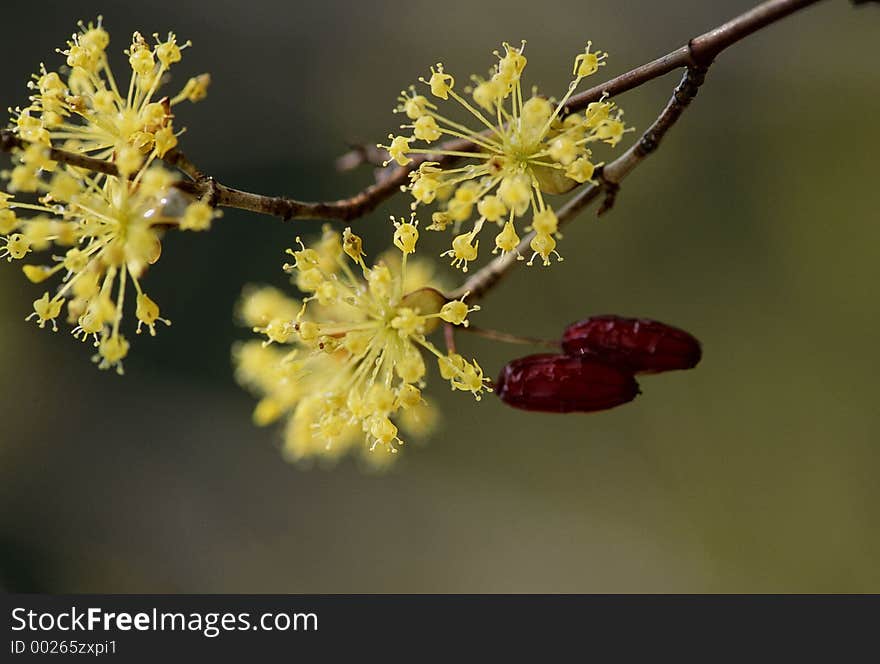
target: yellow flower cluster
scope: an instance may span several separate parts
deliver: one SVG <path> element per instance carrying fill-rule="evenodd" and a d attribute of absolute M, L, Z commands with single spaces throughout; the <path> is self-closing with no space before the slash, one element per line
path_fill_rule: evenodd
<path fill-rule="evenodd" d="M 515 252 L 520 241 L 515 221 L 531 212 L 532 218 L 525 231 L 535 230 L 530 263 L 538 256 L 546 266 L 556 250 L 558 220 L 552 208 L 545 202 L 544 195 L 566 193 L 578 184 L 592 180 L 596 165 L 589 146 L 602 141 L 614 147 L 626 131 L 621 110 L 605 99 L 590 104 L 584 114 L 564 115 L 564 106 L 582 79 L 591 75 L 604 65 L 607 54 L 591 50 L 591 43 L 574 59 L 573 80 L 563 98 L 556 103 L 534 92 L 525 100 L 520 79 L 526 64 L 524 44 L 519 49 L 504 43 L 504 53 L 494 52 L 498 59 L 487 80 L 476 76 L 464 91 L 473 101 L 456 92 L 454 78 L 439 64 L 431 68 L 430 79 L 419 79 L 429 88 L 432 99 L 453 100 L 478 123 L 475 130 L 440 113 L 437 105 L 411 87 L 402 92 L 396 112 L 404 114 L 411 122 L 400 127 L 411 131 L 411 135 L 390 136 L 390 145 L 383 146 L 398 165 L 409 165 L 414 155 L 424 155 L 429 159 L 443 156 L 470 161 L 461 167 L 443 168 L 437 161 L 427 161 L 411 174 L 409 189 L 414 199 L 413 210 L 419 204 L 441 203 L 428 229 L 444 230 L 452 223 L 456 231 L 473 216 L 475 207 L 477 218 L 470 230 L 456 235 L 448 252 L 454 265 L 466 271 L 468 263 L 478 258 L 479 234 L 487 222 L 498 226 L 493 253 Z M 476 147 L 475 152 L 430 145 L 444 138 L 461 139 Z M 412 147 L 417 140 L 426 143 L 427 147 Z"/>
<path fill-rule="evenodd" d="M 15 156 L 18 164 L 6 174 L 8 192 L 0 192 L 0 258 L 26 260 L 34 252 L 51 252 L 49 264 L 25 264 L 22 269 L 29 280 L 38 284 L 60 275 L 60 285 L 35 301 L 32 315 L 41 328 L 49 324 L 54 331 L 66 304 L 67 320 L 77 338 L 91 341 L 97 349 L 94 359 L 101 368 L 114 368 L 122 374 L 122 361 L 128 355 L 129 343 L 121 330 L 125 302 L 134 299 L 138 334 L 144 326 L 154 335 L 158 323 L 170 324 L 160 316 L 159 306 L 142 290 L 141 279 L 146 269 L 160 258 L 162 230 L 171 227 L 193 230 L 206 230 L 215 214 L 208 204 L 188 201 L 172 187 L 175 175 L 154 163 L 177 143 L 170 108 L 180 100 L 204 97 L 207 77 L 192 79 L 177 97 L 156 99 L 159 86 L 169 67 L 181 59 L 181 49 L 173 34 L 151 48 L 137 32 L 127 52 L 132 71 L 127 93 L 122 96 L 108 64 L 106 52 L 110 36 L 99 23 L 82 27 L 64 51 L 69 69 L 67 79 L 42 67 L 31 86 L 34 90 L 29 107 L 17 110 L 12 130 L 29 145 Z M 96 173 L 51 161 L 49 149 L 55 147 L 114 163 L 119 176 Z"/>
<path fill-rule="evenodd" d="M 371 463 L 385 464 L 403 443 L 399 426 L 411 434 L 425 434 L 437 416 L 422 394 L 426 372 L 424 354 L 435 357 L 441 374 L 454 389 L 472 393 L 478 400 L 488 388 L 479 364 L 454 353 L 442 353 L 427 337 L 441 322 L 466 326 L 468 314 L 478 309 L 460 300 L 448 300 L 430 284 L 430 271 L 424 263 L 410 258 L 419 237 L 418 221 L 395 221 L 394 243 L 399 251 L 382 257 L 374 266 L 367 265 L 361 239 L 348 229 L 341 235 L 326 226 L 321 240 L 311 247 L 288 251 L 294 262 L 284 266 L 306 297 L 299 303 L 270 288 L 251 289 L 245 292 L 240 310 L 242 320 L 265 338 L 237 346 L 234 352 L 238 381 L 261 397 L 254 416 L 259 425 L 287 417 L 285 448 L 291 459 L 334 458 L 350 451 L 366 454 Z"/>
<path fill-rule="evenodd" d="M 199 101 L 206 96 L 210 78 L 207 73 L 190 79 L 175 97 L 159 96 L 159 89 L 170 68 L 182 59 L 182 52 L 190 43 L 178 44 L 174 34 L 170 32 L 164 42 L 155 34 L 156 45 L 152 46 L 136 31 L 126 52 L 131 71 L 127 87 L 120 88 L 110 67 L 106 51 L 110 39 L 99 18 L 97 25 L 83 25 L 60 53 L 65 55 L 69 73 L 65 76 L 42 66 L 28 86 L 33 90 L 28 107 L 16 110 L 15 130 L 26 141 L 83 153 L 99 159 L 114 159 L 114 154 L 125 148 L 135 148 L 115 157 L 117 161 L 134 160 L 136 155 L 160 158 L 177 145 L 178 132 L 174 130 L 172 108 L 184 100 Z M 32 191 L 34 164 L 24 161 L 20 177 L 13 174 L 11 185 L 23 191 Z M 133 164 L 127 171 L 137 170 Z"/>

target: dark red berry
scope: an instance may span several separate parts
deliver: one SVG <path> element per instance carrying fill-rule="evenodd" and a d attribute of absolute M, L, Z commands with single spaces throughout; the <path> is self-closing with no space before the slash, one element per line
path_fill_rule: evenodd
<path fill-rule="evenodd" d="M 590 357 L 628 369 L 634 373 L 652 373 L 693 368 L 701 359 L 701 343 L 687 332 L 654 320 L 627 318 L 611 315 L 593 317 L 573 324 L 565 330 L 562 341 L 563 351 L 569 355 Z"/>
<path fill-rule="evenodd" d="M 553 354 L 537 354 L 513 360 L 503 368 L 495 386 L 496 394 L 508 405 L 525 410 L 557 413 L 601 411 L 632 401 L 639 392 L 638 385 L 630 372 L 590 358 Z"/>

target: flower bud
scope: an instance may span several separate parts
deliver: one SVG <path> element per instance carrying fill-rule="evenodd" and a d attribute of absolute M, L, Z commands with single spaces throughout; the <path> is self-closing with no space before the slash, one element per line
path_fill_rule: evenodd
<path fill-rule="evenodd" d="M 494 387 L 498 395 L 507 405 L 524 410 L 556 413 L 601 411 L 632 401 L 639 392 L 638 385 L 629 371 L 588 358 L 554 354 L 537 354 L 513 360 L 504 367 Z"/>
<path fill-rule="evenodd" d="M 693 368 L 701 359 L 701 343 L 687 332 L 654 320 L 627 318 L 611 315 L 603 315 L 589 318 L 571 325 L 565 330 L 562 340 L 563 351 L 568 355 L 590 357 L 641 374 Z"/>

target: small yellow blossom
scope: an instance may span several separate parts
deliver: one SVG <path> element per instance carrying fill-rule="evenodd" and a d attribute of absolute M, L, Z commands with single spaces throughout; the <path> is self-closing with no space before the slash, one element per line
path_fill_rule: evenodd
<path fill-rule="evenodd" d="M 474 231 L 461 234 L 455 237 L 452 243 L 452 248 L 441 255 L 452 257 L 451 265 L 461 268 L 464 272 L 468 272 L 468 263 L 476 260 L 478 253 L 479 241 L 475 239 L 482 224 L 478 227 L 475 227 Z"/>
<path fill-rule="evenodd" d="M 480 215 L 490 222 L 497 223 L 502 221 L 507 212 L 507 207 L 503 201 L 497 196 L 493 195 L 487 195 L 478 201 L 477 208 Z"/>
<path fill-rule="evenodd" d="M 55 320 L 60 314 L 65 300 L 58 298 L 50 298 L 48 291 L 40 298 L 33 303 L 34 312 L 27 317 L 28 321 L 29 319 L 36 317 L 40 328 L 44 328 L 47 322 L 51 322 L 54 332 L 58 329 Z"/>
<path fill-rule="evenodd" d="M 541 257 L 543 265 L 550 265 L 550 255 L 556 254 L 558 262 L 564 260 L 555 250 L 556 242 L 552 235 L 540 232 L 537 232 L 530 242 L 530 246 L 534 253 L 532 257 L 527 264 L 531 265 L 537 256 Z"/>
<path fill-rule="evenodd" d="M 413 214 L 410 221 L 406 222 L 402 219 L 398 222 L 394 222 L 395 229 L 393 241 L 396 247 L 405 255 L 414 253 L 416 244 L 419 237 L 418 226 L 418 222 Z"/>
<path fill-rule="evenodd" d="M 17 233 L 0 239 L 5 245 L 0 250 L 0 258 L 5 258 L 9 261 L 23 259 L 31 250 L 31 243 L 24 235 Z"/>
<path fill-rule="evenodd" d="M 416 120 L 413 126 L 415 138 L 428 142 L 436 141 L 442 134 L 436 121 L 431 115 L 423 115 Z"/>
<path fill-rule="evenodd" d="M 265 327 L 274 319 L 294 320 L 302 304 L 287 297 L 278 289 L 267 286 L 247 286 L 243 292 L 237 312 L 238 319 L 249 328 Z"/>
<path fill-rule="evenodd" d="M 137 295 L 137 302 L 136 315 L 138 322 L 136 332 L 140 334 L 142 325 L 147 327 L 151 336 L 156 336 L 155 325 L 158 321 L 168 325 L 172 324 L 168 320 L 160 317 L 160 310 L 157 304 L 143 292 Z"/>
<path fill-rule="evenodd" d="M 98 350 L 98 354 L 93 358 L 98 364 L 99 368 L 106 369 L 115 367 L 118 374 L 123 375 L 122 361 L 127 356 L 129 349 L 129 343 L 123 335 L 119 334 L 115 334 L 104 339 L 99 343 Z"/>
<path fill-rule="evenodd" d="M 566 176 L 578 183 L 592 182 L 593 175 L 597 166 L 601 166 L 603 164 L 593 164 L 587 159 L 582 157 L 575 160 L 569 164 L 565 172 Z"/>
<path fill-rule="evenodd" d="M 410 139 L 401 136 L 395 137 L 388 135 L 392 140 L 388 150 L 390 157 L 399 164 L 397 165 L 404 166 L 408 164 L 413 160 L 406 155 L 410 148 L 409 145 Z"/>
<path fill-rule="evenodd" d="M 184 99 L 194 103 L 204 100 L 207 96 L 207 92 L 211 82 L 210 74 L 204 73 L 188 80 L 180 94 L 176 98 Z"/>
<path fill-rule="evenodd" d="M 431 71 L 432 74 L 429 81 L 427 81 L 433 95 L 442 99 L 446 100 L 451 92 L 454 85 L 454 78 L 450 75 L 444 72 L 442 63 L 438 63 L 436 71 L 432 66 Z M 424 82 L 424 79 L 420 79 Z"/>
<path fill-rule="evenodd" d="M 592 42 L 588 42 L 585 51 L 577 56 L 574 61 L 573 74 L 579 77 L 585 77 L 594 74 L 600 66 L 604 66 L 607 53 L 601 52 L 591 52 Z"/>
<path fill-rule="evenodd" d="M 415 435 L 424 434 L 437 417 L 421 395 L 427 372 L 423 354 L 433 355 L 443 368 L 449 359 L 428 338 L 442 320 L 453 325 L 467 325 L 469 313 L 479 310 L 459 300 L 448 301 L 431 285 L 429 272 L 421 261 L 412 257 L 418 238 L 416 219 L 394 221 L 394 243 L 400 253 L 388 254 L 372 267 L 366 263 L 362 240 L 348 229 L 341 235 L 327 228 L 318 244 L 287 251 L 295 261 L 284 266 L 306 295 L 300 303 L 271 288 L 246 289 L 238 316 L 265 339 L 240 345 L 234 351 L 237 380 L 261 398 L 253 418 L 261 425 L 286 417 L 285 452 L 291 459 L 335 458 L 350 451 L 364 455 L 374 465 L 384 466 L 403 444 L 400 427 Z M 478 364 L 462 358 L 442 370 L 454 389 L 469 391 L 478 399 L 488 388 Z"/>
<path fill-rule="evenodd" d="M 181 230 L 203 231 L 209 229 L 212 221 L 218 214 L 209 204 L 200 201 L 189 204 L 180 220 L 179 226 Z"/>
<path fill-rule="evenodd" d="M 500 251 L 503 256 L 509 253 L 516 252 L 520 242 L 520 238 L 516 232 L 513 223 L 509 221 L 505 223 L 501 232 L 496 236 L 495 241 L 496 246 L 492 253 L 494 254 Z M 523 257 L 517 254 L 517 257 L 520 261 Z"/>
<path fill-rule="evenodd" d="M 453 224 L 458 234 L 446 254 L 456 266 L 466 271 L 470 262 L 478 258 L 478 235 L 487 222 L 502 227 L 495 241 L 495 251 L 513 252 L 520 241 L 515 223 L 530 212 L 536 218 L 531 225 L 541 237 L 535 240 L 545 265 L 550 263 L 544 255 L 555 253 L 556 230 L 539 230 L 553 212 L 544 196 L 565 193 L 581 183 L 591 181 L 596 167 L 590 146 L 600 141 L 615 146 L 626 131 L 621 111 L 604 98 L 589 105 L 585 113 L 565 116 L 565 105 L 581 81 L 604 66 L 608 54 L 593 50 L 589 41 L 583 53 L 576 56 L 573 63 L 574 79 L 559 102 L 536 95 L 525 99 L 521 79 L 527 62 L 523 44 L 516 48 L 505 42 L 488 79 L 472 76 L 473 85 L 457 93 L 454 78 L 439 64 L 432 68 L 429 79 L 420 79 L 436 100 L 454 100 L 467 116 L 475 120 L 476 130 L 440 113 L 439 108 L 412 87 L 402 92 L 395 112 L 403 114 L 413 123 L 401 125 L 413 135 L 390 135 L 390 145 L 384 146 L 393 161 L 404 167 L 415 158 L 445 157 L 468 160 L 467 164 L 446 169 L 436 162 L 423 161 L 410 176 L 409 189 L 414 199 L 413 207 L 439 202 L 439 211 L 433 214 L 430 230 L 443 230 Z M 477 147 L 472 153 L 450 150 L 441 145 L 413 146 L 418 141 L 430 144 L 443 138 L 468 140 Z M 460 225 L 472 219 L 475 209 L 478 216 L 468 232 L 459 232 Z"/>
<path fill-rule="evenodd" d="M 556 234 L 558 227 L 558 220 L 553 210 L 548 208 L 534 215 L 531 227 L 537 234 Z"/>
<path fill-rule="evenodd" d="M 454 325 L 462 325 L 466 327 L 469 325 L 468 316 L 470 313 L 481 310 L 479 306 L 470 307 L 464 302 L 462 297 L 462 300 L 456 300 L 448 302 L 440 309 L 440 318 L 445 321 Z"/>

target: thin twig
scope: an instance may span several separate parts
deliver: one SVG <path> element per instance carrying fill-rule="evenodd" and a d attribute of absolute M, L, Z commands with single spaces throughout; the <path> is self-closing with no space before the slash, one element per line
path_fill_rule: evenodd
<path fill-rule="evenodd" d="M 449 323 L 444 323 L 443 325 L 444 339 L 446 348 L 448 354 L 455 354 L 457 351 L 455 338 L 456 326 Z M 459 326 L 459 329 L 463 329 L 463 326 Z"/>
<path fill-rule="evenodd" d="M 181 150 L 174 148 L 166 153 L 163 159 L 166 163 L 178 169 L 189 177 L 192 181 L 202 181 L 210 177 L 206 175 L 189 160 Z"/>
<path fill-rule="evenodd" d="M 350 151 L 337 158 L 336 163 L 336 169 L 340 172 L 347 172 L 355 169 L 364 164 L 368 164 L 378 167 L 384 167 L 384 164 L 389 160 L 389 155 L 387 151 L 372 144 L 356 144 L 351 146 Z"/>
<path fill-rule="evenodd" d="M 636 166 L 657 149 L 662 139 L 696 95 L 705 78 L 708 66 L 688 68 L 663 110 L 638 141 L 616 160 L 604 166 L 596 176 L 596 182 L 582 190 L 559 209 L 557 216 L 561 227 L 573 220 L 579 213 L 602 193 L 607 193 L 599 213 L 604 212 L 611 208 L 622 181 Z M 470 301 L 478 299 L 495 287 L 523 255 L 531 251 L 530 242 L 536 233 L 532 232 L 522 239 L 516 250 L 492 261 L 475 273 L 450 295 L 451 300 L 462 297 L 467 293 Z"/>
<path fill-rule="evenodd" d="M 511 334 L 497 330 L 470 325 L 457 327 L 459 331 L 469 332 L 490 340 L 514 344 L 532 345 L 541 346 L 558 350 L 561 342 L 552 340 L 538 338 Z"/>
<path fill-rule="evenodd" d="M 296 218 L 350 221 L 362 217 L 371 211 L 381 202 L 400 190 L 400 185 L 395 176 L 369 187 L 349 199 L 329 202 L 305 202 L 284 197 L 266 196 L 245 191 L 226 186 L 211 178 L 206 178 L 198 181 L 177 183 L 179 188 L 199 198 L 210 198 L 215 206 L 241 209 L 277 217 L 286 220 Z"/>

